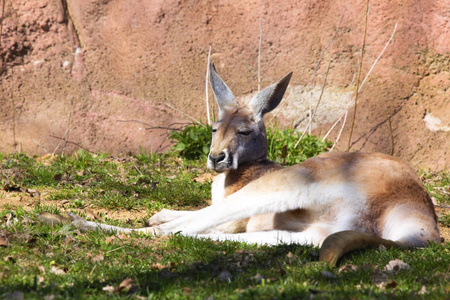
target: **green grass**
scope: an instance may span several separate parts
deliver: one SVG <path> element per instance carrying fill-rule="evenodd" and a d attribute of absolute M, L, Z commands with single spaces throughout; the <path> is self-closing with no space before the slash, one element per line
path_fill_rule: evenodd
<path fill-rule="evenodd" d="M 87 205 L 90 209 L 105 208 L 112 210 L 145 211 L 149 215 L 163 208 L 192 209 L 206 206 L 210 195 L 210 183 L 198 183 L 196 178 L 207 172 L 204 157 L 197 160 L 186 160 L 169 153 L 162 155 L 142 153 L 132 156 L 113 158 L 105 154 L 95 155 L 79 151 L 74 155 L 41 161 L 23 154 L 0 154 L 0 176 L 6 191 L 1 196 L 27 195 L 27 190 L 39 190 L 44 201 L 37 201 L 31 207 L 6 205 L 0 208 L 0 241 L 8 244 L 0 247 L 0 298 L 6 298 L 15 293 L 23 293 L 25 299 L 43 299 L 47 297 L 57 299 L 166 299 L 205 299 L 211 296 L 215 299 L 299 299 L 317 297 L 327 299 L 407 299 L 416 298 L 445 299 L 450 297 L 450 242 L 416 250 L 381 249 L 358 251 L 344 257 L 336 269 L 318 262 L 318 248 L 296 245 L 281 245 L 274 247 L 249 245 L 233 242 L 215 242 L 184 237 L 177 235 L 159 238 L 135 235 L 116 235 L 100 232 L 83 233 L 66 225 L 52 227 L 37 221 L 36 214 L 44 211 L 59 214 L 65 213 L 57 203 L 67 201 L 66 210 L 75 212 L 83 217 L 91 217 L 80 209 Z M 449 174 L 424 174 L 422 176 L 430 193 L 441 204 L 449 205 Z M 389 273 L 383 269 L 393 259 L 399 259 L 408 264 L 412 269 Z M 104 217 L 106 223 L 124 226 L 143 226 L 144 218 L 131 224 Z M 441 225 L 449 227 L 448 214 L 440 218 Z M 341 272 L 339 266 L 353 266 L 353 270 Z M 131 284 L 118 288 L 125 279 L 132 279 Z"/>

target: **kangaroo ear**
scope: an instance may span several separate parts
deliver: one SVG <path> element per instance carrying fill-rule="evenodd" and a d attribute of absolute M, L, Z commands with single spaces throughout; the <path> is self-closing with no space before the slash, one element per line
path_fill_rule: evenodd
<path fill-rule="evenodd" d="M 276 108 L 281 101 L 284 94 L 288 85 L 293 72 L 292 71 L 276 83 L 264 89 L 252 98 L 248 105 L 249 107 L 254 113 L 256 119 L 261 119 L 267 113 L 271 111 Z"/>
<path fill-rule="evenodd" d="M 212 62 L 210 65 L 210 83 L 212 87 L 214 95 L 219 107 L 219 119 L 225 110 L 235 107 L 239 104 L 238 103 L 235 97 L 229 88 L 223 80 L 219 76 L 216 71 L 215 67 Z"/>

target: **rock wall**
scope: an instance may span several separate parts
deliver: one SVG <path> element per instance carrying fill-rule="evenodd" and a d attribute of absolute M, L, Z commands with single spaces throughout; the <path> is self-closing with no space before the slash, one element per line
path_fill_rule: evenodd
<path fill-rule="evenodd" d="M 324 54 L 313 83 L 312 106 L 316 105 L 328 65 L 331 61 L 325 92 L 313 123 L 314 133 L 324 135 L 341 114 L 348 109 L 350 119 L 353 111 L 350 100 L 354 87 L 350 87 L 358 62 L 363 34 L 365 3 L 349 3 L 342 1 L 311 0 L 303 1 L 158 1 L 144 2 L 68 0 L 11 0 L 6 3 L 1 42 L 1 137 L 3 141 L 0 151 L 7 152 L 20 150 L 39 155 L 49 152 L 72 151 L 81 147 L 94 151 L 118 153 L 160 149 L 166 147 L 163 129 L 146 130 L 151 126 L 169 127 L 193 121 L 187 115 L 205 121 L 205 75 L 208 50 L 212 47 L 211 61 L 216 64 L 218 71 L 235 93 L 245 99 L 257 90 L 259 27 L 259 17 L 262 24 L 261 71 L 262 87 L 267 86 L 292 70 L 294 74 L 283 106 L 273 113 L 280 124 L 306 126 L 313 72 L 321 53 L 336 33 L 336 38 Z M 362 74 L 366 74 L 392 34 L 394 26 L 398 23 L 394 38 L 373 70 L 360 93 L 351 150 L 391 152 L 391 135 L 394 141 L 394 155 L 402 157 L 418 167 L 441 171 L 450 165 L 450 129 L 450 55 L 449 30 L 450 7 L 445 0 L 403 1 L 371 1 Z M 337 150 L 346 150 L 350 128 L 347 124 L 337 146 Z M 334 141 L 340 128 L 339 123 L 328 137 Z M 345 9 L 340 28 L 336 30 Z"/>

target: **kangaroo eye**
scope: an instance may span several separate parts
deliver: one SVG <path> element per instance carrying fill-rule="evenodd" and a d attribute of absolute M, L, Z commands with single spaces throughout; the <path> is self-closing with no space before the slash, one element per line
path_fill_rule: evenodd
<path fill-rule="evenodd" d="M 239 131 L 238 134 L 241 135 L 247 136 L 251 134 L 252 131 L 250 130 L 242 130 L 244 131 Z"/>
<path fill-rule="evenodd" d="M 218 129 L 214 128 L 212 129 L 212 133 L 214 133 L 218 131 L 216 130 Z"/>

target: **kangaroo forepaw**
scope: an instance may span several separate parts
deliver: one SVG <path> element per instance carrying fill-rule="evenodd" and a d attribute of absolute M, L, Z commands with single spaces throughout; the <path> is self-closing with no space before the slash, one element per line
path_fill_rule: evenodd
<path fill-rule="evenodd" d="M 147 226 L 152 227 L 166 223 L 174 220 L 183 216 L 184 216 L 190 212 L 183 211 L 179 211 L 164 209 L 159 212 L 155 214 L 149 219 L 145 222 Z"/>

